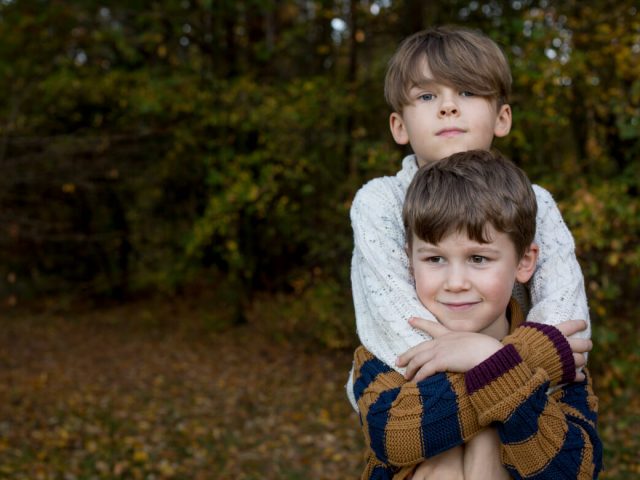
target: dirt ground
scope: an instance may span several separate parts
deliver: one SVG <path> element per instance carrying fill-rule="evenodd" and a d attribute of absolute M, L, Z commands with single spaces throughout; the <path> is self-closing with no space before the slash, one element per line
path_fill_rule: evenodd
<path fill-rule="evenodd" d="M 245 326 L 218 333 L 186 328 L 178 322 L 155 321 L 152 311 L 122 308 L 110 312 L 70 318 L 59 315 L 39 315 L 5 319 L 0 338 L 0 478 L 25 479 L 135 478 L 156 479 L 319 479 L 356 478 L 361 467 L 362 445 L 357 418 L 346 401 L 343 386 L 352 360 L 349 352 L 313 351 L 290 345 L 277 345 Z"/>
<path fill-rule="evenodd" d="M 13 479 L 255 479 L 357 479 L 361 468 L 363 445 L 356 415 L 351 410 L 342 389 L 352 360 L 350 351 L 335 351 L 274 341 L 250 326 L 221 329 L 203 326 L 202 319 L 164 306 L 137 305 L 68 315 L 44 313 L 4 316 L 0 333 L 0 478 Z M 640 425 L 637 399 L 621 408 L 608 393 L 601 398 L 601 430 L 607 450 L 608 468 L 601 478 L 640 478 L 637 429 Z"/>

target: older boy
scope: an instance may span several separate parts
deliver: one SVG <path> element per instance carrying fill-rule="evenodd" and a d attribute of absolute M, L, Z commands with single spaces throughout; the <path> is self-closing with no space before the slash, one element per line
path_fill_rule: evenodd
<path fill-rule="evenodd" d="M 418 300 L 408 267 L 401 213 L 406 190 L 419 167 L 439 160 L 450 154 L 471 149 L 489 150 L 494 136 L 503 137 L 510 132 L 512 117 L 508 99 L 511 87 L 511 76 L 506 58 L 494 42 L 480 33 L 457 27 L 439 27 L 414 34 L 402 43 L 390 61 L 385 82 L 385 95 L 393 110 L 390 116 L 390 128 L 396 143 L 410 144 L 414 152 L 402 161 L 402 170 L 395 176 L 374 179 L 361 188 L 354 199 L 351 209 L 351 219 L 354 235 L 351 279 L 358 335 L 363 345 L 383 362 L 401 372 L 393 363 L 398 356 L 429 337 L 409 325 L 407 321 L 411 316 L 434 320 L 434 316 Z M 536 243 L 541 247 L 536 269 L 527 290 L 519 289 L 513 293 L 528 313 L 528 320 L 553 325 L 572 319 L 589 320 L 583 277 L 574 252 L 574 242 L 550 194 L 540 187 L 534 187 L 538 205 Z M 347 393 L 355 408 L 352 385 L 348 383 Z M 581 336 L 588 339 L 591 330 L 588 326 Z"/>
<path fill-rule="evenodd" d="M 563 322 L 558 329 L 548 325 L 525 323 L 521 308 L 511 298 L 514 282 L 526 283 L 534 273 L 539 249 L 533 241 L 536 228 L 536 196 L 523 171 L 497 154 L 479 150 L 455 154 L 420 170 L 408 189 L 403 214 L 411 268 L 419 301 L 436 316 L 441 325 L 424 321 L 412 322 L 432 335 L 434 340 L 422 343 L 399 358 L 399 365 L 407 368 L 406 375 L 418 382 L 411 384 L 361 346 L 355 353 L 354 387 L 364 431 L 371 451 L 363 478 L 409 478 L 418 462 L 454 450 L 492 425 L 498 429 L 502 446 L 502 461 L 514 478 L 596 478 L 601 466 L 601 447 L 596 428 L 597 397 L 593 394 L 588 373 L 580 374 L 583 381 L 570 383 L 547 395 L 549 387 L 575 380 L 575 367 L 584 365 L 583 353 L 591 348 L 590 340 L 564 338 L 579 329 L 579 322 Z M 453 455 L 442 462 L 417 468 L 416 477 L 429 474 L 436 478 L 497 478 L 500 474 L 492 458 L 477 459 L 471 467 Z"/>
<path fill-rule="evenodd" d="M 407 323 L 412 316 L 435 321 L 434 315 L 418 301 L 404 248 L 405 239 L 401 216 L 406 189 L 420 166 L 432 163 L 452 153 L 473 149 L 489 150 L 494 136 L 502 137 L 509 133 L 511 125 L 511 109 L 507 102 L 511 86 L 511 75 L 506 59 L 496 44 L 480 33 L 457 27 L 440 27 L 417 33 L 404 41 L 391 60 L 385 82 L 385 95 L 394 112 L 390 115 L 390 126 L 394 139 L 400 144 L 410 144 L 415 153 L 406 157 L 398 175 L 374 179 L 359 190 L 350 209 L 354 236 L 354 247 L 352 263 L 352 288 L 358 333 L 362 343 L 372 354 L 400 373 L 405 370 L 394 362 L 401 353 L 431 338 Z M 589 338 L 588 311 L 582 275 L 574 253 L 573 240 L 551 196 L 542 188 L 534 187 L 538 204 L 536 242 L 540 248 L 536 269 L 527 289 L 517 288 L 513 293 L 532 321 L 556 326 L 569 319 L 585 319 L 588 327 L 579 335 Z M 351 374 L 347 386 L 347 394 L 356 410 Z"/>

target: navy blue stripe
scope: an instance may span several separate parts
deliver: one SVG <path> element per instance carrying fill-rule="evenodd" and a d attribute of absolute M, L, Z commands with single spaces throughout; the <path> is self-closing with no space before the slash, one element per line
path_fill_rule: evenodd
<path fill-rule="evenodd" d="M 572 415 L 567 415 L 568 419 L 583 429 L 589 436 L 592 448 L 593 462 L 595 466 L 595 473 L 594 478 L 597 477 L 597 473 L 602 469 L 603 461 L 603 446 L 595 426 L 588 421 Z"/>
<path fill-rule="evenodd" d="M 370 448 L 381 462 L 388 463 L 388 457 L 386 449 L 386 428 L 388 421 L 390 407 L 397 397 L 401 390 L 399 387 L 383 392 L 371 406 L 367 415 L 367 419 L 370 441 Z"/>
<path fill-rule="evenodd" d="M 570 383 L 562 387 L 562 397 L 560 401 L 577 409 L 587 418 L 595 423 L 597 416 L 596 412 L 592 411 L 588 403 L 588 399 L 587 380 L 585 379 L 584 381 L 579 383 L 575 382 Z"/>
<path fill-rule="evenodd" d="M 373 470 L 368 480 L 392 480 L 394 473 L 394 469 L 390 467 L 376 466 Z"/>
<path fill-rule="evenodd" d="M 429 458 L 462 443 L 462 436 L 458 413 L 457 396 L 445 373 L 438 373 L 416 384 L 420 393 L 423 406 L 422 433 L 423 454 L 425 458 Z"/>
<path fill-rule="evenodd" d="M 559 454 L 555 455 L 548 465 L 536 474 L 526 477 L 531 480 L 560 479 L 577 479 L 582 461 L 584 445 L 583 437 L 579 428 L 569 422 L 567 433 Z"/>
<path fill-rule="evenodd" d="M 353 388 L 356 401 L 358 401 L 366 389 L 375 379 L 378 374 L 391 372 L 393 370 L 375 357 L 369 360 L 368 360 L 362 364 L 359 377 L 355 380 Z"/>
<path fill-rule="evenodd" d="M 534 391 L 526 401 L 519 405 L 509 418 L 504 422 L 500 428 L 500 436 L 503 443 L 520 443 L 525 441 L 537 433 L 539 425 L 538 420 L 548 401 L 547 390 L 550 384 L 547 381 Z"/>

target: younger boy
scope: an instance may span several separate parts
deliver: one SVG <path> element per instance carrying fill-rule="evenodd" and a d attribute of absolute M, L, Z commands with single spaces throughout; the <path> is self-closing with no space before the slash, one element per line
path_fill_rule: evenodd
<path fill-rule="evenodd" d="M 575 382 L 575 368 L 584 364 L 583 354 L 591 348 L 590 340 L 564 338 L 579 329 L 578 322 L 565 322 L 559 327 L 524 322 L 523 312 L 511 296 L 514 284 L 528 282 L 535 269 L 539 247 L 533 242 L 536 225 L 536 195 L 522 170 L 497 154 L 479 150 L 455 154 L 419 170 L 408 189 L 403 212 L 411 271 L 419 300 L 441 323 L 413 322 L 435 337 L 401 356 L 399 363 L 417 383 L 409 382 L 362 347 L 355 352 L 354 389 L 367 442 L 371 450 L 363 478 L 410 478 L 417 463 L 458 447 L 493 425 L 500 434 L 502 462 L 514 478 L 596 478 L 601 468 L 601 444 L 596 430 L 597 400 L 592 390 L 590 375 L 585 371 L 580 382 Z M 450 456 L 443 462 L 416 469 L 414 479 L 427 473 L 441 479 L 439 467 L 444 467 L 450 478 L 497 478 L 493 458 L 477 458 L 468 466 L 464 457 Z M 551 393 L 547 395 L 548 388 L 568 382 Z"/>

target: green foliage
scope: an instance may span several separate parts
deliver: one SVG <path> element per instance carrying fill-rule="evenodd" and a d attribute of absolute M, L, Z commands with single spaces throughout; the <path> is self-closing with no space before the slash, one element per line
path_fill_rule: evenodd
<path fill-rule="evenodd" d="M 182 286 L 214 272 L 230 284 L 239 319 L 258 293 L 270 292 L 332 308 L 329 296 L 320 294 L 315 280 L 298 289 L 299 280 L 317 269 L 341 291 L 347 291 L 351 242 L 348 209 L 356 189 L 370 178 L 395 172 L 403 153 L 392 144 L 381 86 L 387 60 L 402 36 L 431 23 L 461 23 L 484 31 L 502 44 L 514 70 L 513 133 L 496 144 L 555 195 L 574 234 L 594 313 L 603 320 L 628 304 L 638 287 L 638 196 L 640 97 L 640 18 L 633 2 L 457 2 L 443 6 L 411 1 L 382 3 L 330 1 L 154 2 L 46 2 L 19 0 L 0 4 L 0 85 L 6 93 L 0 101 L 0 214 L 5 226 L 0 235 L 3 250 L 1 295 L 11 303 L 46 292 L 121 297 L 142 290 L 179 291 Z M 345 21 L 344 31 L 331 27 L 337 17 Z"/>
<path fill-rule="evenodd" d="M 640 231 L 640 199 L 631 193 L 638 190 L 638 178 L 622 178 L 617 182 L 604 182 L 588 187 L 578 188 L 566 202 L 561 205 L 578 247 L 578 252 L 587 281 L 588 294 L 592 308 L 599 317 L 603 317 L 610 313 L 608 306 L 615 302 L 619 307 L 634 308 L 635 294 L 640 286 L 640 246 L 637 241 Z"/>
<path fill-rule="evenodd" d="M 308 279 L 300 278 L 293 282 L 296 290 L 291 294 L 262 295 L 254 300 L 249 316 L 253 326 L 265 336 L 280 344 L 285 343 L 316 345 L 331 349 L 342 348 L 349 348 L 356 344 L 355 331 L 353 327 L 353 308 L 349 290 L 345 290 L 343 286 L 333 279 L 321 278 L 314 279 L 310 285 Z"/>

